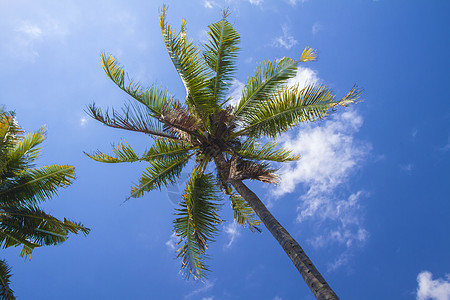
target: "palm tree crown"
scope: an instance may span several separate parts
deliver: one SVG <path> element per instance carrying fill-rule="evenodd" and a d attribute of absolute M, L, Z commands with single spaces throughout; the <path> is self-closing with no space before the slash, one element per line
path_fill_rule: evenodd
<path fill-rule="evenodd" d="M 35 248 L 45 245 L 54 245 L 64 242 L 68 237 L 69 233 L 89 233 L 89 229 L 78 223 L 65 219 L 61 221 L 43 211 L 37 204 L 56 195 L 58 188 L 69 186 L 74 178 L 74 167 L 66 165 L 52 165 L 36 168 L 35 162 L 40 153 L 39 145 L 44 141 L 45 127 L 32 134 L 25 135 L 14 119 L 14 114 L 0 111 L 0 245 L 4 248 L 15 246 L 22 246 L 20 256 L 30 256 Z M 4 260 L 0 260 L 0 298 L 9 299 L 14 299 L 13 293 L 9 286 L 10 269 Z"/>
<path fill-rule="evenodd" d="M 130 145 L 123 140 L 118 147 L 113 149 L 114 156 L 99 152 L 87 155 L 98 162 L 115 163 L 143 161 L 150 163 L 142 175 L 138 185 L 132 187 L 130 197 L 141 197 L 146 192 L 174 183 L 189 161 L 194 161 L 194 166 L 183 195 L 175 214 L 174 229 L 181 246 L 177 253 L 182 260 L 182 268 L 195 278 L 203 278 L 208 267 L 205 263 L 205 253 L 208 243 L 213 240 L 221 220 L 217 214 L 220 202 L 219 191 L 229 198 L 236 222 L 259 231 L 257 226 L 261 223 L 255 215 L 255 208 L 236 186 L 247 178 L 269 183 L 278 182 L 270 162 L 282 162 L 298 160 L 299 156 L 277 146 L 275 142 L 260 143 L 256 139 L 264 136 L 273 138 L 302 122 L 320 120 L 339 106 L 345 106 L 356 101 L 360 93 L 356 86 L 340 100 L 325 86 L 288 86 L 286 81 L 296 75 L 298 63 L 316 60 L 315 52 L 310 48 L 305 49 L 298 60 L 285 57 L 263 63 L 248 80 L 242 91 L 239 101 L 234 105 L 230 105 L 229 89 L 235 71 L 240 39 L 239 35 L 227 20 L 228 13 L 224 12 L 221 20 L 208 26 L 209 39 L 202 50 L 187 39 L 184 19 L 178 34 L 166 21 L 166 9 L 163 8 L 159 18 L 163 39 L 169 55 L 186 89 L 186 96 L 183 103 L 171 96 L 166 90 L 156 86 L 145 88 L 131 80 L 113 56 L 102 54 L 101 58 L 103 69 L 111 80 L 137 102 L 128 104 L 120 112 L 115 109 L 103 111 L 94 104 L 89 105 L 88 113 L 95 119 L 108 126 L 145 133 L 154 138 L 154 145 L 141 155 L 137 155 Z M 212 161 L 216 166 L 215 172 L 206 166 Z M 260 212 L 256 211 L 261 220 Z"/>

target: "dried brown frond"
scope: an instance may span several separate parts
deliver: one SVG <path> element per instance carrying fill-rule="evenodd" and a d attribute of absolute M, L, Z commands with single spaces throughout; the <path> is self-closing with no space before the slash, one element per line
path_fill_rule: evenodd
<path fill-rule="evenodd" d="M 172 109 L 163 111 L 160 121 L 164 123 L 164 131 L 170 134 L 174 134 L 187 141 L 192 143 L 192 136 L 200 127 L 200 122 L 195 118 L 190 115 L 188 110 L 179 105 L 175 105 Z"/>
<path fill-rule="evenodd" d="M 235 122 L 236 118 L 233 113 L 233 107 L 227 105 L 226 109 L 220 111 L 216 113 L 210 115 L 210 124 L 214 131 L 214 136 L 224 138 L 230 134 L 237 126 Z"/>
<path fill-rule="evenodd" d="M 253 179 L 261 181 L 267 183 L 278 183 L 278 178 L 273 172 L 274 170 L 268 168 L 268 165 L 259 163 L 252 161 L 240 159 L 237 165 L 236 169 L 235 174 L 229 174 L 234 178 L 243 180 L 246 179 Z M 230 170 L 231 171 L 232 167 Z"/>
<path fill-rule="evenodd" d="M 110 127 L 139 132 L 162 137 L 177 139 L 177 137 L 172 134 L 163 132 L 159 125 L 153 121 L 149 113 L 145 108 L 130 104 L 125 106 L 120 112 L 113 109 L 102 112 L 102 110 L 94 104 L 88 106 L 87 113 L 94 119 L 109 127 Z"/>

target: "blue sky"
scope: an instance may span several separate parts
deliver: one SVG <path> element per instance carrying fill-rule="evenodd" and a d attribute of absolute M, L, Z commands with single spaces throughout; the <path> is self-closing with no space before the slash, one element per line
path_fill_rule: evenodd
<path fill-rule="evenodd" d="M 83 151 L 107 150 L 123 138 L 141 153 L 150 146 L 151 139 L 138 134 L 107 128 L 89 118 L 83 110 L 93 100 L 101 107 L 119 107 L 129 99 L 103 74 L 99 57 L 102 51 L 116 56 L 134 78 L 142 83 L 166 85 L 177 98 L 184 98 L 184 88 L 173 67 L 162 43 L 157 16 L 163 4 L 168 4 L 168 21 L 178 28 L 182 18 L 186 19 L 189 38 L 200 43 L 206 39 L 204 28 L 220 19 L 220 10 L 228 6 L 233 11 L 229 19 L 241 35 L 241 47 L 236 78 L 229 94 L 236 95 L 261 61 L 286 56 L 298 59 L 305 46 L 318 49 L 319 61 L 300 66 L 295 82 L 325 83 L 342 97 L 355 83 L 364 89 L 363 102 L 341 111 L 321 123 L 302 125 L 279 138 L 279 142 L 303 156 L 299 162 L 287 165 L 280 170 L 281 185 L 273 186 L 253 182 L 248 183 L 270 208 L 275 216 L 303 247 L 341 299 L 450 299 L 449 179 L 450 163 L 450 104 L 445 88 L 450 82 L 449 2 L 443 1 L 299 0 L 157 1 L 0 1 L 0 103 L 15 111 L 20 125 L 30 133 L 47 124 L 48 132 L 40 164 L 70 164 L 76 167 L 77 181 L 43 206 L 56 216 L 79 220 L 93 230 L 88 237 L 72 236 L 64 245 L 36 249 L 31 260 L 20 258 L 18 248 L 2 249 L 2 255 L 13 268 L 12 288 L 21 299 L 185 299 L 189 300 L 262 299 L 274 300 L 313 299 L 305 283 L 267 230 L 258 235 L 233 224 L 231 210 L 225 200 L 221 213 L 225 220 L 216 241 L 208 250 L 212 270 L 206 283 L 185 281 L 179 272 L 171 232 L 176 197 L 183 188 L 182 183 L 162 191 L 155 191 L 121 205 L 145 166 L 137 164 L 111 165 L 97 163 L 84 156 Z"/>

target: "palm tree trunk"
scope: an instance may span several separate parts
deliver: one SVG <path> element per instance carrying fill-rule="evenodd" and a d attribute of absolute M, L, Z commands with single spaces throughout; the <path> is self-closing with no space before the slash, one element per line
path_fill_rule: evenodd
<path fill-rule="evenodd" d="M 273 216 L 254 192 L 253 192 L 240 180 L 228 180 L 235 189 L 248 203 L 256 213 L 260 219 L 282 247 L 292 261 L 311 290 L 317 299 L 324 300 L 335 299 L 339 299 L 316 268 L 300 246 L 295 240 L 287 231 Z"/>

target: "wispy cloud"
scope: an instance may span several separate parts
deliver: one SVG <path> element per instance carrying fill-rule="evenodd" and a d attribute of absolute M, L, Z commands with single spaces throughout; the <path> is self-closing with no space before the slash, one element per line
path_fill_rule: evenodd
<path fill-rule="evenodd" d="M 175 233 L 172 233 L 169 239 L 165 244 L 166 245 L 168 249 L 172 251 L 176 249 L 176 245 L 179 239 L 176 235 Z"/>
<path fill-rule="evenodd" d="M 303 3 L 309 0 L 289 0 L 289 3 L 293 6 L 295 6 L 298 2 Z"/>
<path fill-rule="evenodd" d="M 88 118 L 84 117 L 81 117 L 80 120 L 80 126 L 82 127 L 86 127 L 88 123 Z"/>
<path fill-rule="evenodd" d="M 409 175 L 411 175 L 414 168 L 414 165 L 411 163 L 407 163 L 409 164 L 400 165 L 400 168 L 401 170 Z"/>
<path fill-rule="evenodd" d="M 202 284 L 202 287 L 199 288 L 192 291 L 183 298 L 188 299 L 189 299 L 202 293 L 204 293 L 208 291 L 212 288 L 214 287 L 215 283 L 214 281 L 210 281 L 206 280 L 204 283 L 200 283 Z"/>
<path fill-rule="evenodd" d="M 313 24 L 312 29 L 312 34 L 315 35 L 320 31 L 322 30 L 322 24 L 319 22 L 317 21 Z"/>
<path fill-rule="evenodd" d="M 234 222 L 224 226 L 224 230 L 226 234 L 227 234 L 229 238 L 229 242 L 225 245 L 226 248 L 230 248 L 234 242 L 236 238 L 240 235 L 239 226 L 236 222 Z"/>
<path fill-rule="evenodd" d="M 258 5 L 262 4 L 263 0 L 249 0 L 250 4 L 254 5 Z"/>
<path fill-rule="evenodd" d="M 214 7 L 218 6 L 216 2 L 211 0 L 204 0 L 204 2 L 203 3 L 205 8 L 209 8 L 210 9 Z"/>
<path fill-rule="evenodd" d="M 289 34 L 289 29 L 287 25 L 283 25 L 282 28 L 282 35 L 276 38 L 273 43 L 273 46 L 278 47 L 283 47 L 287 49 L 289 49 L 296 45 L 298 42 L 293 36 Z"/>
<path fill-rule="evenodd" d="M 444 146 L 439 148 L 439 152 L 440 151 L 446 152 L 450 150 L 450 137 L 449 135 L 447 142 Z"/>
<path fill-rule="evenodd" d="M 42 36 L 42 29 L 38 26 L 34 24 L 26 23 L 23 24 L 17 27 L 16 31 L 20 33 L 22 33 L 30 39 L 37 39 Z"/>
<path fill-rule="evenodd" d="M 423 271 L 417 275 L 417 280 L 418 284 L 417 293 L 417 300 L 427 300 L 431 299 L 438 300 L 450 300 L 450 274 L 445 275 L 447 280 L 440 278 L 433 280 L 432 277 L 432 273 L 428 271 Z"/>

